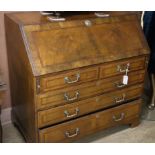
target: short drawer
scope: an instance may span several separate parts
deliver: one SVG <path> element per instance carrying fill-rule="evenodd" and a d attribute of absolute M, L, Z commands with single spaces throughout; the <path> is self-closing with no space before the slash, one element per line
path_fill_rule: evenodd
<path fill-rule="evenodd" d="M 53 75 L 45 77 L 42 77 L 40 81 L 40 92 L 44 92 L 57 89 L 66 87 L 71 86 L 72 86 L 86 82 L 96 80 L 98 79 L 98 67 L 91 67 L 91 68 L 75 70 L 63 73 L 57 75 Z"/>
<path fill-rule="evenodd" d="M 98 82 L 91 82 L 68 88 L 55 91 L 53 91 L 43 94 L 37 95 L 37 108 L 40 109 L 46 108 L 49 107 L 54 107 L 62 105 L 71 103 L 77 101 L 85 99 L 89 97 L 95 96 L 101 94 L 111 91 L 115 90 L 119 90 L 126 87 L 131 86 L 131 85 L 140 83 L 144 81 L 144 75 L 145 71 L 143 70 L 135 72 L 133 72 L 129 73 L 129 80 L 128 85 L 123 85 L 122 82 L 122 75 L 117 76 L 110 78 L 105 79 L 97 81 Z"/>
<path fill-rule="evenodd" d="M 73 120 L 74 121 L 70 121 L 58 125 L 43 129 L 39 131 L 39 141 L 42 142 L 68 142 L 79 139 L 80 138 L 85 136 L 96 132 L 103 129 L 117 125 L 124 124 L 129 124 L 133 123 L 132 121 L 139 118 L 141 104 L 141 100 L 138 100 L 113 108 L 99 112 Z"/>
<path fill-rule="evenodd" d="M 139 97 L 142 95 L 143 88 L 143 84 L 137 84 L 139 85 L 131 86 L 131 87 L 120 90 L 102 95 L 94 97 L 67 105 L 63 106 L 61 106 L 38 112 L 38 127 L 40 128 L 45 126 L 50 125 L 57 123 L 74 118 L 81 116 L 88 113 L 96 111 L 101 109 L 120 104 Z"/>
<path fill-rule="evenodd" d="M 126 69 L 128 68 L 129 70 L 129 72 L 137 70 L 144 69 L 145 67 L 146 56 L 145 58 L 144 56 L 142 57 L 135 58 L 122 60 L 112 63 L 109 63 L 105 64 L 100 67 L 100 78 L 106 78 L 112 76 L 118 75 L 121 74 L 125 74 Z"/>

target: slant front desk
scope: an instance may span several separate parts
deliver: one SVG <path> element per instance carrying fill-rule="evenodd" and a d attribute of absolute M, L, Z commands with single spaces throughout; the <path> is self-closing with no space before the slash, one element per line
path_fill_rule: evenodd
<path fill-rule="evenodd" d="M 143 92 L 145 74 L 148 61 L 149 49 L 142 31 L 137 14 L 130 12 L 110 12 L 98 13 L 90 12 L 86 14 L 68 16 L 65 21 L 49 21 L 45 16 L 41 16 L 39 12 L 28 12 L 24 13 L 10 13 L 5 15 L 5 23 L 7 43 L 8 58 L 10 74 L 11 93 L 12 101 L 12 119 L 14 123 L 20 130 L 24 136 L 27 142 L 71 142 L 100 131 L 104 129 L 119 125 L 127 124 L 132 127 L 137 126 L 140 122 L 140 114 L 142 101 L 141 96 Z"/>

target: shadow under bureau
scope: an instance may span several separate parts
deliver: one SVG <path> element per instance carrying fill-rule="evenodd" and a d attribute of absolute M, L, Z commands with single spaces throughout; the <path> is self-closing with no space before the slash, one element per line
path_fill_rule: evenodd
<path fill-rule="evenodd" d="M 142 101 L 141 96 L 143 92 L 145 74 L 148 61 L 149 49 L 142 31 L 137 14 L 133 12 L 105 12 L 100 15 L 90 12 L 87 14 L 68 16 L 65 21 L 49 21 L 46 17 L 41 16 L 39 12 L 21 12 L 19 13 L 10 13 L 5 15 L 5 23 L 10 79 L 12 104 L 12 121 L 20 130 L 23 134 L 27 142 L 70 142 L 104 129 L 118 125 L 128 124 L 133 127 L 139 124 L 140 120 L 139 118 L 140 114 Z"/>

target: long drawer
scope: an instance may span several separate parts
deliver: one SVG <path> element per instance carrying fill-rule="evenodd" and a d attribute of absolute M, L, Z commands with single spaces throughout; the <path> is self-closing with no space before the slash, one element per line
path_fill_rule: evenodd
<path fill-rule="evenodd" d="M 75 140 L 76 140 L 82 137 L 96 132 L 103 129 L 114 126 L 120 124 L 128 124 L 132 123 L 133 120 L 139 117 L 141 104 L 141 100 L 138 100 L 113 108 L 99 112 L 71 121 L 47 128 L 40 130 L 39 131 L 39 141 L 42 142 L 69 142 Z"/>
<path fill-rule="evenodd" d="M 132 99 L 135 99 L 141 96 L 142 95 L 143 85 L 144 84 L 139 84 L 137 85 L 131 86 L 131 87 L 120 90 L 114 92 L 108 93 L 98 96 L 90 98 L 77 102 L 63 106 L 55 107 L 57 108 L 52 108 L 47 110 L 39 111 L 38 114 L 38 127 L 40 128 L 45 126 L 50 125 L 57 123 L 74 118 L 75 118 L 82 115 L 105 108 L 115 105 L 122 104 L 120 103 L 126 102 Z"/>
<path fill-rule="evenodd" d="M 97 95 L 108 92 L 108 91 L 119 90 L 123 88 L 127 87 L 134 84 L 140 83 L 144 81 L 144 78 L 145 70 L 140 70 L 142 71 L 138 71 L 129 73 L 129 80 L 128 85 L 123 85 L 122 82 L 122 75 L 117 76 L 105 79 L 92 82 L 90 82 L 76 86 L 68 88 L 55 91 L 47 92 L 49 93 L 39 94 L 37 97 L 37 109 L 41 109 L 49 107 L 54 107 L 66 104 L 84 99 L 88 98 L 89 97 Z"/>

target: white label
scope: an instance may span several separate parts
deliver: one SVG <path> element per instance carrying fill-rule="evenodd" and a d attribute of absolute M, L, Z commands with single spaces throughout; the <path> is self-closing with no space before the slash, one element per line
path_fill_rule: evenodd
<path fill-rule="evenodd" d="M 125 75 L 123 77 L 123 84 L 127 85 L 128 83 L 128 77 L 129 76 Z"/>

